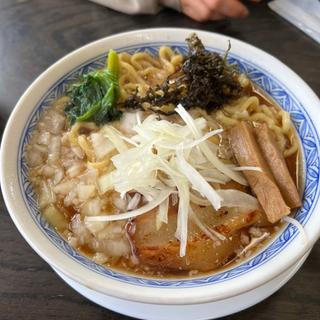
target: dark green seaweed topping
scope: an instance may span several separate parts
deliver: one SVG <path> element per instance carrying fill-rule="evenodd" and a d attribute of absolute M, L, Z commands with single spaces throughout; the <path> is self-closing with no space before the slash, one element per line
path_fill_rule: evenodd
<path fill-rule="evenodd" d="M 168 114 L 173 113 L 177 104 L 180 103 L 187 109 L 194 107 L 200 107 L 210 112 L 215 109 L 220 107 L 225 103 L 232 99 L 239 97 L 242 92 L 242 88 L 238 81 L 238 74 L 234 66 L 227 64 L 227 55 L 230 49 L 230 45 L 223 58 L 218 53 L 206 51 L 201 41 L 196 34 L 192 34 L 190 38 L 186 39 L 189 49 L 188 55 L 185 59 L 181 70 L 169 77 L 163 84 L 154 89 L 150 88 L 145 97 L 140 97 L 137 92 L 124 103 L 124 107 L 133 109 L 140 108 L 154 110 L 152 111 Z"/>
<path fill-rule="evenodd" d="M 99 125 L 105 123 L 119 119 L 122 113 L 116 106 L 116 103 L 119 97 L 119 85 L 118 81 L 119 73 L 119 63 L 117 53 L 110 49 L 108 56 L 108 64 L 107 69 L 98 70 L 82 75 L 78 83 L 72 84 L 68 89 L 67 94 L 70 98 L 70 100 L 64 111 L 70 123 L 73 124 L 77 121 L 92 121 Z"/>

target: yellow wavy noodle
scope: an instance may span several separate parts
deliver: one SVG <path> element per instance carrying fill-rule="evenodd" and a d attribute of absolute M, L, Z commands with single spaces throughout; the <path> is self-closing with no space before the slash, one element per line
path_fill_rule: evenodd
<path fill-rule="evenodd" d="M 238 80 L 240 84 L 243 88 L 247 88 L 247 87 L 251 86 L 250 80 L 249 79 L 246 75 L 242 73 L 242 74 L 239 75 Z"/>
<path fill-rule="evenodd" d="M 88 161 L 88 166 L 90 166 L 94 168 L 99 170 L 103 169 L 109 164 L 110 160 L 108 157 L 107 159 L 97 162 L 92 162 Z"/>
<path fill-rule="evenodd" d="M 268 127 L 274 132 L 277 142 L 285 157 L 287 157 L 293 154 L 298 150 L 298 146 L 293 129 L 289 113 L 288 113 L 283 110 L 270 107 L 260 103 L 258 98 L 254 96 L 249 97 L 242 97 L 231 104 L 226 106 L 221 110 L 217 111 L 215 115 L 216 119 L 225 127 L 230 127 L 235 125 L 239 121 L 243 121 L 262 122 L 267 123 Z"/>
<path fill-rule="evenodd" d="M 224 128 L 224 126 L 229 127 L 231 127 L 237 124 L 238 122 L 238 120 L 231 118 L 233 117 L 226 116 L 221 110 L 216 113 L 216 119 L 221 123 Z"/>
<path fill-rule="evenodd" d="M 80 147 L 84 152 L 86 154 L 87 158 L 90 162 L 95 162 L 95 154 L 90 143 L 86 137 L 85 135 L 79 135 L 77 140 Z"/>
<path fill-rule="evenodd" d="M 214 130 L 220 128 L 221 126 L 217 120 L 215 119 L 210 115 L 203 109 L 199 108 L 194 108 L 196 109 L 190 109 L 189 111 L 193 118 L 197 118 L 202 117 L 206 119 L 210 130 Z"/>
<path fill-rule="evenodd" d="M 264 113 L 268 116 L 272 118 L 272 117 L 276 117 L 278 115 L 274 113 L 271 108 L 265 105 L 261 105 L 261 108 L 263 112 Z"/>
<path fill-rule="evenodd" d="M 110 163 L 111 157 L 117 153 L 112 151 L 103 159 L 97 162 L 90 137 L 85 134 L 81 134 L 81 128 L 89 131 L 97 131 L 98 129 L 97 125 L 92 122 L 76 122 L 71 128 L 68 134 L 68 138 L 71 146 L 79 146 L 84 152 L 86 156 L 86 162 L 88 166 L 98 170 L 101 172 L 106 172 L 104 171 L 111 169 L 109 168 L 114 168 L 112 163 Z"/>
<path fill-rule="evenodd" d="M 145 52 L 138 52 L 132 55 L 125 53 L 119 54 L 120 68 L 120 75 L 119 82 L 120 86 L 121 100 L 125 100 L 137 90 L 141 96 L 144 96 L 149 87 L 159 85 L 171 74 L 175 72 L 181 65 L 183 58 L 180 54 L 176 54 L 171 48 L 162 46 L 164 47 L 160 47 L 158 56 L 152 56 Z"/>
<path fill-rule="evenodd" d="M 145 52 L 140 52 L 133 54 L 130 59 L 130 61 L 133 67 L 137 70 L 141 70 L 145 69 L 149 67 L 155 67 L 159 69 L 161 68 L 161 63 L 153 57 L 147 53 Z"/>
<path fill-rule="evenodd" d="M 76 122 L 71 128 L 70 132 L 68 133 L 68 137 L 70 144 L 75 146 L 79 145 L 78 140 L 80 133 L 79 134 L 80 129 L 95 130 L 98 128 L 95 123 L 91 122 Z"/>

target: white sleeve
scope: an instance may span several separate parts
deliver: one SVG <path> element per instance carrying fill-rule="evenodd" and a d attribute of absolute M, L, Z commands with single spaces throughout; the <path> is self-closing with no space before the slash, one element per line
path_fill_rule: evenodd
<path fill-rule="evenodd" d="M 176 10 L 180 10 L 180 0 L 90 0 L 92 1 L 118 11 L 129 14 L 156 14 L 161 10 L 161 6 L 166 6 Z"/>

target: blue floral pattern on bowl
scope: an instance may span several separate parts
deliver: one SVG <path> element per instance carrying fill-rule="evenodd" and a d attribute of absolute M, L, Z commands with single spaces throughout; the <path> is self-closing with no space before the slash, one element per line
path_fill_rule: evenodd
<path fill-rule="evenodd" d="M 28 177 L 28 169 L 24 155 L 25 147 L 30 140 L 33 131 L 43 110 L 49 107 L 53 101 L 62 96 L 68 85 L 73 82 L 82 74 L 104 66 L 106 56 L 103 55 L 90 60 L 67 74 L 56 82 L 47 92 L 37 104 L 29 118 L 20 141 L 18 160 L 18 167 L 20 187 L 27 207 L 33 219 L 41 230 L 54 245 L 74 260 L 93 271 L 116 280 L 143 286 L 172 288 L 179 287 L 194 287 L 226 281 L 242 275 L 272 259 L 290 243 L 298 234 L 297 228 L 292 225 L 287 226 L 278 237 L 273 240 L 264 250 L 243 263 L 227 270 L 198 278 L 183 280 L 163 280 L 142 278 L 110 269 L 95 263 L 71 247 L 43 218 L 39 211 L 36 196 Z M 320 172 L 319 163 L 320 153 L 319 138 L 311 120 L 304 108 L 295 97 L 292 92 L 265 70 L 242 58 L 229 54 L 228 62 L 237 64 L 240 71 L 244 72 L 263 89 L 274 98 L 277 103 L 290 113 L 300 139 L 304 154 L 305 166 L 305 188 L 303 198 L 303 206 L 297 212 L 295 218 L 303 225 L 307 222 L 315 205 L 319 199 L 319 176 Z M 162 44 L 169 45 L 177 52 L 185 54 L 187 49 L 184 43 L 162 43 L 145 44 L 117 49 L 118 52 L 126 51 L 130 53 L 138 51 L 147 51 L 156 55 L 159 48 Z M 221 51 L 214 48 L 208 50 Z"/>

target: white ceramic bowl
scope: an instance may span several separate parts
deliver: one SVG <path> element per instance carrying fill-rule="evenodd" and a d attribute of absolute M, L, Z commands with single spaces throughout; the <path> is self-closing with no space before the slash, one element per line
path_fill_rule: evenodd
<path fill-rule="evenodd" d="M 316 121 L 320 108 L 319 100 L 303 80 L 277 59 L 258 49 L 235 39 L 214 33 L 185 29 L 173 29 L 163 28 L 132 31 L 105 38 L 78 49 L 60 60 L 38 77 L 21 98 L 12 113 L 3 136 L 1 151 L 1 181 L 4 198 L 12 219 L 23 236 L 36 252 L 54 268 L 68 279 L 96 292 L 117 298 L 136 302 L 163 305 L 188 305 L 220 301 L 249 292 L 266 284 L 297 264 L 313 245 L 320 235 L 319 211 L 320 207 L 319 195 L 320 121 Z M 63 92 L 69 82 L 74 80 L 81 73 L 103 65 L 106 52 L 111 48 L 121 51 L 147 50 L 154 53 L 163 44 L 172 46 L 175 50 L 186 53 L 185 37 L 196 31 L 208 49 L 224 53 L 230 38 L 232 47 L 229 57 L 231 62 L 237 63 L 240 70 L 245 72 L 266 91 L 286 110 L 290 112 L 300 138 L 304 156 L 305 182 L 306 186 L 303 197 L 303 205 L 296 215 L 296 219 L 303 225 L 308 238 L 308 243 L 304 242 L 297 229 L 292 225 L 285 227 L 266 248 L 238 266 L 214 274 L 193 279 L 179 280 L 152 280 L 117 272 L 96 264 L 74 250 L 42 219 L 37 207 L 36 199 L 27 175 L 27 168 L 24 159 L 24 147 L 29 140 L 41 112 L 45 108 Z"/>
<path fill-rule="evenodd" d="M 106 295 L 86 287 L 73 280 L 57 270 L 54 271 L 70 286 L 85 297 L 99 305 L 108 309 L 134 317 L 150 320 L 166 320 L 170 319 L 179 320 L 193 320 L 216 319 L 240 311 L 257 303 L 270 296 L 287 282 L 299 269 L 309 254 L 309 251 L 304 257 L 284 272 L 262 285 L 254 289 L 233 297 L 206 303 L 181 305 L 157 304 L 148 304 L 120 299 Z"/>

